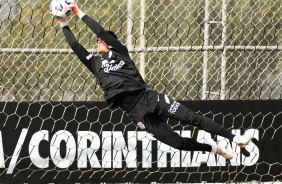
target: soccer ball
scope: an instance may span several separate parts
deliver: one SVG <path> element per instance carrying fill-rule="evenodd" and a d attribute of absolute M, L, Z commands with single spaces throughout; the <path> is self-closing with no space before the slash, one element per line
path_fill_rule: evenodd
<path fill-rule="evenodd" d="M 71 9 L 68 5 L 68 2 L 65 0 L 52 0 L 51 4 L 50 5 L 50 10 L 51 16 L 53 16 L 55 18 L 66 18 L 70 15 L 72 10 Z"/>

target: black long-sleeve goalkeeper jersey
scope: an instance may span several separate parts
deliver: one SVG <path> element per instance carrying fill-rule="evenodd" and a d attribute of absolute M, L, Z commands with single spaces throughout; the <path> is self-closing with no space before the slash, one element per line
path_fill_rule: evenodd
<path fill-rule="evenodd" d="M 114 37 L 104 30 L 102 26 L 97 22 L 88 16 L 86 14 L 82 19 L 91 30 L 109 46 L 111 50 L 101 56 L 94 56 L 90 53 L 79 43 L 78 43 L 73 34 L 68 26 L 62 28 L 64 34 L 69 45 L 76 54 L 82 63 L 94 74 L 98 81 L 104 92 L 104 96 L 107 102 L 110 107 L 120 106 L 125 110 L 130 110 L 134 104 L 143 93 L 147 86 L 135 65 L 135 64 L 131 59 L 129 55 L 128 50 L 123 44 Z"/>

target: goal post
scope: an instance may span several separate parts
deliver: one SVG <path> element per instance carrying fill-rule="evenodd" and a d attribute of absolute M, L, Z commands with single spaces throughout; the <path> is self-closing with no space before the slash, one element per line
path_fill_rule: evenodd
<path fill-rule="evenodd" d="M 192 110 L 203 114 L 213 119 L 235 134 L 242 134 L 249 130 L 254 136 L 250 146 L 241 149 L 221 137 L 213 137 L 225 145 L 231 148 L 236 158 L 230 162 L 206 153 L 198 152 L 187 152 L 175 150 L 157 141 L 149 134 L 137 128 L 120 109 L 109 109 L 105 102 L 102 91 L 93 75 L 79 60 L 67 44 L 61 29 L 56 20 L 51 17 L 49 11 L 49 1 L 20 0 L 0 0 L 0 178 L 1 182 L 13 180 L 26 182 L 53 181 L 63 182 L 67 181 L 84 182 L 132 182 L 247 182 L 251 181 L 278 182 L 282 180 L 280 168 L 281 148 L 281 127 L 282 33 L 282 19 L 281 2 L 277 0 L 268 1 L 224 0 L 167 0 L 163 1 L 133 0 L 114 0 L 78 1 L 80 8 L 91 17 L 98 21 L 105 29 L 114 31 L 122 43 L 126 45 L 141 74 L 150 87 L 179 101 Z M 94 55 L 98 54 L 96 47 L 96 35 L 78 18 L 73 15 L 69 18 L 69 24 L 77 40 Z M 168 124 L 181 135 L 203 141 L 203 137 L 214 136 L 176 121 L 167 120 Z"/>

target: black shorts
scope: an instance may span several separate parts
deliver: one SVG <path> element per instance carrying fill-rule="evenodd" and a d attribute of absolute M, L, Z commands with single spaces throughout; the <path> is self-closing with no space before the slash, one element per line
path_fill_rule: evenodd
<path fill-rule="evenodd" d="M 150 126 L 149 122 L 150 118 L 157 119 L 161 121 L 162 117 L 166 117 L 178 120 L 185 123 L 185 124 L 189 124 L 195 126 L 201 126 L 200 123 L 203 116 L 190 110 L 186 107 L 181 104 L 181 103 L 171 99 L 167 96 L 156 91 L 152 90 L 146 90 L 146 92 L 141 96 L 139 100 L 136 104 L 128 114 L 129 118 L 135 123 L 142 122 L 146 125 Z M 149 127 L 145 130 L 150 131 Z"/>

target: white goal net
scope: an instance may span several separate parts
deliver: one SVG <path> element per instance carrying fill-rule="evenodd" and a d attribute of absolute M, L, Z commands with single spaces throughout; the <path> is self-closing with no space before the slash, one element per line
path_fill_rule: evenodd
<path fill-rule="evenodd" d="M 48 174 L 54 172 L 50 178 L 60 178 L 60 174 L 77 178 L 94 178 L 98 181 L 107 181 L 108 177 L 116 176 L 118 181 L 143 181 L 153 180 L 157 177 L 161 181 L 214 181 L 255 180 L 274 181 L 281 180 L 281 149 L 278 144 L 281 140 L 281 111 L 277 110 L 281 99 L 282 85 L 282 0 L 165 0 L 101 0 L 77 1 L 81 9 L 91 17 L 98 21 L 105 29 L 114 31 L 118 37 L 128 48 L 132 57 L 149 86 L 173 98 L 184 102 L 194 110 L 202 113 L 222 123 L 227 128 L 240 134 L 248 129 L 255 134 L 258 141 L 265 139 L 264 144 L 255 143 L 248 147 L 245 155 L 238 154 L 237 160 L 229 166 L 222 160 L 203 161 L 206 155 L 197 157 L 178 152 L 169 148 L 152 143 L 150 135 L 135 131 L 135 127 L 120 110 L 110 110 L 105 105 L 102 91 L 91 72 L 83 65 L 68 46 L 58 23 L 50 16 L 49 9 L 50 1 L 20 0 L 0 0 L 0 116 L 1 120 L 0 143 L 0 174 L 4 179 L 7 174 L 12 178 L 27 172 L 30 177 L 40 175 L 40 179 L 48 178 Z M 25 131 L 35 127 L 38 132 L 29 136 L 31 149 L 38 150 L 42 141 L 37 143 L 32 135 L 42 136 L 40 140 L 60 146 L 50 146 L 51 155 L 46 155 L 44 151 L 40 151 L 38 162 L 34 161 L 21 169 L 20 162 L 28 158 L 19 154 L 15 160 L 17 145 L 19 151 L 24 142 L 16 142 L 8 155 L 5 150 L 5 141 L 14 132 L 4 133 L 6 126 L 12 126 L 18 134 L 24 137 Z M 96 36 L 84 24 L 81 20 L 72 15 L 69 20 L 69 24 L 78 41 L 95 55 L 96 51 Z M 129 151 L 137 146 L 142 139 L 143 151 L 142 158 L 136 157 L 137 162 L 133 169 L 124 170 L 124 164 L 132 161 L 128 155 L 133 154 Z M 178 122 L 170 122 L 171 126 L 184 135 L 201 140 L 201 133 Z M 265 149 L 270 141 L 275 141 L 271 147 L 276 155 L 270 159 L 271 153 L 266 152 L 260 153 L 261 149 Z M 89 160 L 97 158 L 89 154 L 98 149 L 97 164 L 79 156 L 84 154 Z M 64 155 L 58 156 L 55 152 L 60 151 L 60 147 L 67 147 Z M 152 145 L 159 149 L 155 156 L 148 147 Z M 73 160 L 81 164 L 86 164 L 86 168 L 71 165 Z M 57 142 L 55 136 L 64 135 L 59 140 L 67 142 L 63 145 Z M 87 145 L 88 138 L 91 142 L 98 141 L 101 145 Z M 184 162 L 186 158 L 192 158 L 184 164 L 176 163 L 177 158 Z M 161 152 L 170 154 L 170 158 L 163 157 Z M 78 147 L 72 149 L 70 143 L 74 143 Z M 244 169 L 249 165 L 253 165 L 252 169 Z M 33 155 L 30 149 L 26 155 Z M 149 163 L 146 159 L 157 160 Z M 70 151 L 76 156 L 69 156 Z M 202 167 L 201 162 L 208 163 Z M 97 170 L 93 174 L 92 167 Z M 52 164 L 44 165 L 45 161 Z M 75 132 L 73 137 L 69 132 Z M 60 160 L 65 164 L 59 165 Z M 87 141 L 82 144 L 80 140 Z M 239 151 L 233 147 L 234 152 Z M 265 168 L 269 170 L 262 173 Z M 248 101 L 246 106 L 243 101 Z M 233 146 L 225 141 L 228 146 Z M 66 164 L 68 159 L 72 160 Z M 164 165 L 168 167 L 163 170 Z"/>

